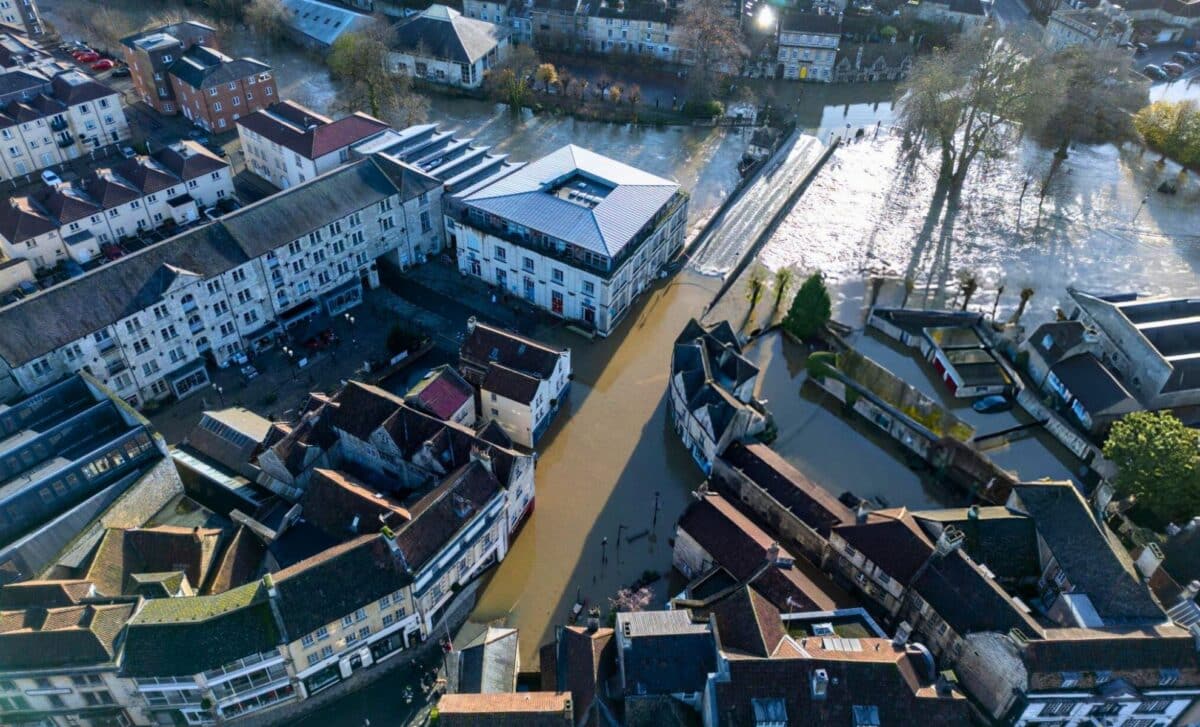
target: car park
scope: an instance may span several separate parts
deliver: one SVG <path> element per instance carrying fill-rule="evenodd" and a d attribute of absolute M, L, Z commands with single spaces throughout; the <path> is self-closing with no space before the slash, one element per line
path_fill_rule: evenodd
<path fill-rule="evenodd" d="M 63 183 L 63 181 L 57 173 L 50 169 L 46 169 L 41 172 L 40 177 L 43 183 L 49 186 L 56 186 Z"/>

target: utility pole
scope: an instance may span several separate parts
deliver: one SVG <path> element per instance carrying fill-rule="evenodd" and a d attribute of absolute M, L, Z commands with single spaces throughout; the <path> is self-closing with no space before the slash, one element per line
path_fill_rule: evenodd
<path fill-rule="evenodd" d="M 602 538 L 601 547 L 602 545 L 602 565 L 607 565 L 607 556 L 606 552 L 607 544 L 608 540 L 606 536 Z"/>
<path fill-rule="evenodd" d="M 655 499 L 654 504 L 652 520 L 652 530 L 656 529 L 657 519 L 658 514 L 660 507 L 660 491 L 655 491 L 654 495 Z"/>
<path fill-rule="evenodd" d="M 622 535 L 622 531 L 627 527 L 623 524 L 619 524 L 618 529 L 616 543 L 616 558 L 619 566 L 620 562 L 620 546 Z"/>

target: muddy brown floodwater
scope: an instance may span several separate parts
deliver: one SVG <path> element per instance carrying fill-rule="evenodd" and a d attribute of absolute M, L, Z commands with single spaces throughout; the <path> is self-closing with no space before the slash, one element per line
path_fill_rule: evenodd
<path fill-rule="evenodd" d="M 562 412 L 542 445 L 537 471 L 536 508 L 501 565 L 493 572 L 472 618 L 478 621 L 500 619 L 520 629 L 522 669 L 536 669 L 538 646 L 551 638 L 554 624 L 565 622 L 577 593 L 607 610 L 607 598 L 649 569 L 669 572 L 674 523 L 703 477 L 675 436 L 668 419 L 667 392 L 671 343 L 690 317 L 703 309 L 718 285 L 718 280 L 685 273 L 653 291 L 613 336 L 592 343 L 562 331 L 545 337 L 572 348 L 575 375 L 569 407 Z M 660 493 L 657 526 L 653 528 L 655 493 Z M 665 595 L 665 583 L 657 587 Z"/>

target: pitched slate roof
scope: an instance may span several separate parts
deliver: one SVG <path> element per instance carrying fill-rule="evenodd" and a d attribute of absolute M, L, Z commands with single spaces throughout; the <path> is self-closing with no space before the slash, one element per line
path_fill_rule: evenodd
<path fill-rule="evenodd" d="M 916 591 L 958 635 L 963 636 L 976 632 L 989 631 L 1004 633 L 1017 629 L 1031 638 L 1041 632 L 1041 627 L 1015 603 L 1013 599 L 962 552 L 956 551 L 944 557 L 931 559 L 929 566 L 919 573 L 911 585 Z"/>
<path fill-rule="evenodd" d="M 386 544 L 377 532 L 360 536 L 278 572 L 273 577 L 279 596 L 279 607 L 288 640 L 295 640 L 356 610 L 410 584 L 412 579 L 398 565 Z"/>
<path fill-rule="evenodd" d="M 842 23 L 840 15 L 822 13 L 807 11 L 791 11 L 784 13 L 780 23 L 780 30 L 786 32 L 797 32 L 836 35 L 840 36 Z"/>
<path fill-rule="evenodd" d="M 232 81 L 237 81 L 249 76 L 271 71 L 271 66 L 253 58 L 232 58 L 212 48 L 201 45 L 193 45 L 180 56 L 167 71 L 181 81 L 196 89 L 214 87 Z"/>
<path fill-rule="evenodd" d="M 449 655 L 449 669 L 451 689 L 460 693 L 504 693 L 513 691 L 516 683 L 519 641 L 517 629 L 489 627 L 464 648 Z"/>
<path fill-rule="evenodd" d="M 447 694 L 442 696 L 438 702 L 439 723 L 445 727 L 560 727 L 574 724 L 571 696 L 565 693 L 521 692 L 478 694 Z"/>
<path fill-rule="evenodd" d="M 1075 628 L 1047 629 L 1044 639 L 1031 640 L 1022 646 L 1023 661 L 1032 674 L 1054 674 L 1066 671 L 1108 671 L 1129 673 L 1144 670 L 1151 670 L 1152 680 L 1147 686 L 1157 686 L 1159 669 L 1170 668 L 1194 670 L 1200 668 L 1200 659 L 1194 638 L 1185 630 L 1169 623 L 1135 627 L 1092 629 Z"/>
<path fill-rule="evenodd" d="M 541 380 L 497 363 L 493 363 L 488 366 L 487 372 L 481 384 L 481 390 L 493 393 L 516 402 L 528 405 L 532 403 L 541 384 Z"/>
<path fill-rule="evenodd" d="M 558 627 L 554 642 L 545 645 L 539 650 L 542 689 L 547 691 L 568 692 L 572 695 L 576 720 L 581 719 L 586 712 L 589 726 L 600 724 L 595 704 L 600 686 L 615 672 L 616 665 L 614 632 L 613 628 L 598 628 L 592 631 L 580 626 Z"/>
<path fill-rule="evenodd" d="M 131 603 L 107 605 L 75 605 L 58 608 L 34 608 L 12 611 L 0 611 L 0 663 L 7 669 L 34 669 L 109 663 L 113 660 L 119 634 L 136 606 Z"/>
<path fill-rule="evenodd" d="M 117 95 L 116 91 L 77 70 L 72 69 L 55 75 L 51 80 L 53 95 L 57 100 L 68 106 L 97 100 L 109 96 Z"/>
<path fill-rule="evenodd" d="M 731 727 L 751 727 L 758 723 L 755 712 L 770 702 L 773 709 L 784 711 L 786 725 L 844 725 L 867 724 L 890 725 L 956 726 L 970 723 L 968 703 L 959 692 L 939 696 L 932 684 L 933 665 L 926 652 L 895 646 L 885 639 L 852 639 L 858 650 L 845 650 L 846 640 L 831 640 L 830 649 L 820 637 L 795 641 L 796 647 L 768 659 L 730 656 L 728 679 L 716 683 L 714 710 L 721 716 L 721 724 Z M 829 682 L 824 699 L 813 699 L 812 684 L 817 671 L 822 669 Z"/>
<path fill-rule="evenodd" d="M 337 121 L 321 115 L 315 111 L 292 101 L 282 101 L 238 120 L 237 124 L 260 135 L 266 139 L 309 159 L 315 159 L 343 148 L 356 144 L 389 128 L 386 123 L 358 111 Z"/>
<path fill-rule="evenodd" d="M 405 401 L 431 415 L 443 420 L 450 420 L 457 411 L 474 398 L 474 390 L 450 365 L 442 365 L 431 370 L 405 394 Z"/>
<path fill-rule="evenodd" d="M 411 519 L 411 514 L 385 494 L 374 491 L 352 475 L 340 471 L 316 468 L 300 501 L 303 518 L 337 540 L 357 538 L 357 535 L 378 533 L 385 524 L 395 529 Z"/>
<path fill-rule="evenodd" d="M 834 525 L 854 523 L 855 513 L 821 486 L 814 483 L 766 445 L 758 443 L 744 444 L 734 441 L 721 456 L 724 461 L 743 474 L 802 521 L 823 536 L 827 536 Z"/>
<path fill-rule="evenodd" d="M 15 610 L 36 607 L 51 608 L 75 605 L 92 593 L 93 585 L 90 581 L 78 579 L 68 580 L 32 580 L 6 584 L 0 590 L 0 610 Z"/>
<path fill-rule="evenodd" d="M 129 677 L 187 676 L 221 666 L 242 657 L 275 650 L 282 640 L 269 604 L 267 589 L 259 580 L 217 595 L 154 599 L 146 601 L 140 612 L 130 621 L 125 642 L 122 674 Z"/>
<path fill-rule="evenodd" d="M 1038 534 L 1066 574 L 1076 593 L 1086 594 L 1101 617 L 1107 622 L 1162 621 L 1165 615 L 1135 572 L 1127 552 L 1106 526 L 1096 520 L 1087 504 L 1071 482 L 1045 482 L 1015 484 L 1008 507 L 1032 516 L 1036 524 Z"/>
<path fill-rule="evenodd" d="M 554 348 L 536 340 L 505 329 L 476 322 L 461 345 L 459 354 L 461 363 L 484 371 L 493 362 L 538 379 L 547 379 L 551 377 L 564 350 Z"/>
<path fill-rule="evenodd" d="M 142 193 L 135 186 L 116 175 L 108 168 L 96 168 L 86 173 L 79 182 L 79 186 L 102 208 L 109 209 L 122 205 L 142 197 Z"/>
<path fill-rule="evenodd" d="M 1141 406 L 1115 376 L 1092 353 L 1080 353 L 1054 364 L 1050 370 L 1092 416 L 1118 417 L 1124 414 L 1141 410 Z"/>
<path fill-rule="evenodd" d="M 441 4 L 433 4 L 411 19 L 398 25 L 395 31 L 393 46 L 399 51 L 412 54 L 422 51 L 421 57 L 452 61 L 458 63 L 473 63 L 486 55 L 495 48 L 503 37 L 503 29 L 495 24 L 462 16 L 458 11 Z"/>
<path fill-rule="evenodd" d="M 154 159 L 149 157 L 140 156 L 132 159 L 123 160 L 113 166 L 113 171 L 124 179 L 129 181 L 144 194 L 151 194 L 171 187 L 182 181 Z"/>
<path fill-rule="evenodd" d="M 404 564 L 411 572 L 416 573 L 486 506 L 500 492 L 501 487 L 495 475 L 477 461 L 472 461 L 446 476 L 442 483 L 413 506 L 413 520 L 397 529 L 394 541 Z"/>
<path fill-rule="evenodd" d="M 716 670 L 716 643 L 710 623 L 694 623 L 686 610 L 622 612 L 617 614 L 616 630 L 624 635 L 622 659 L 626 693 L 637 695 L 702 691 L 708 674 Z"/>
<path fill-rule="evenodd" d="M 767 564 L 768 549 L 775 543 L 775 539 L 728 500 L 720 495 L 710 494 L 690 505 L 678 522 L 678 532 L 688 534 L 718 564 L 724 568 L 740 583 L 752 583 L 760 593 L 781 610 L 830 610 L 853 605 L 853 601 L 822 574 L 802 559 L 796 559 L 781 548 L 779 556 L 791 560 L 790 564 Z"/>
<path fill-rule="evenodd" d="M 1028 338 L 1029 344 L 1038 350 L 1048 363 L 1053 364 L 1084 341 L 1086 329 L 1083 323 L 1077 320 L 1047 322 L 1038 327 Z"/>
<path fill-rule="evenodd" d="M 228 163 L 201 145 L 191 140 L 185 140 L 174 144 L 165 146 L 153 152 L 151 157 L 170 172 L 182 180 L 190 180 L 229 167 Z"/>
<path fill-rule="evenodd" d="M 933 552 L 933 544 L 907 510 L 902 508 L 875 511 L 869 514 L 865 523 L 857 523 L 835 527 L 833 531 L 891 577 L 908 586 L 912 578 Z"/>
<path fill-rule="evenodd" d="M 653 221 L 679 190 L 679 184 L 574 145 L 568 145 L 466 195 L 463 199 L 464 203 L 512 222 L 611 258 L 616 258 L 641 230 Z M 609 188 L 607 194 L 594 205 L 569 200 L 554 193 L 577 180 Z"/>

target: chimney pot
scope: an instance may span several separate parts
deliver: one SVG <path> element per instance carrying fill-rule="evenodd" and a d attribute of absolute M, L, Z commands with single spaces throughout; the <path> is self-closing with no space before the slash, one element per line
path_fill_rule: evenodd
<path fill-rule="evenodd" d="M 869 513 L 869 509 L 865 499 L 859 502 L 856 512 L 856 523 L 861 525 L 866 523 Z"/>

